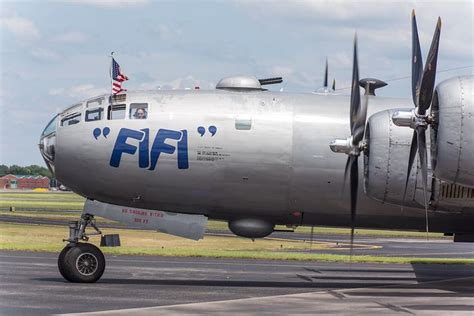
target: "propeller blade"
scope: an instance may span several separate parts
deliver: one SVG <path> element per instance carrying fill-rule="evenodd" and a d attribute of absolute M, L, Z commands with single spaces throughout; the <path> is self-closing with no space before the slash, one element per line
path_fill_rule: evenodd
<path fill-rule="evenodd" d="M 334 78 L 333 80 L 332 87 L 332 91 L 335 91 L 336 89 L 336 82 Z"/>
<path fill-rule="evenodd" d="M 368 101 L 369 96 L 367 94 L 363 96 L 363 101 L 361 104 L 357 118 L 356 129 L 353 135 L 353 144 L 356 145 L 363 139 L 365 131 L 365 127 L 367 115 Z M 369 87 L 369 83 L 367 81 L 366 85 L 366 89 L 370 88 Z"/>
<path fill-rule="evenodd" d="M 418 146 L 417 135 L 416 131 L 413 132 L 413 133 L 410 150 L 409 157 L 408 167 L 406 181 L 404 193 L 403 197 L 403 201 L 405 201 L 406 197 L 407 189 L 411 171 L 413 166 L 414 160 L 415 159 Z"/>
<path fill-rule="evenodd" d="M 427 235 L 429 231 L 428 218 L 428 210 L 427 187 L 427 157 L 426 138 L 425 129 L 422 127 L 417 127 L 418 149 L 418 153 L 420 158 L 420 162 L 422 174 L 423 193 L 424 201 L 425 212 L 426 230 Z"/>
<path fill-rule="evenodd" d="M 422 174 L 422 180 L 424 195 L 424 202 L 425 208 L 427 205 L 427 157 L 426 138 L 425 129 L 422 127 L 418 127 L 416 131 L 417 133 L 418 149 L 418 153 L 419 155 Z"/>
<path fill-rule="evenodd" d="M 424 115 L 431 104 L 435 81 L 437 64 L 438 51 L 440 35 L 441 27 L 441 18 L 439 17 L 435 30 L 426 62 L 422 78 L 420 89 L 419 101 L 418 114 Z"/>
<path fill-rule="evenodd" d="M 358 187 L 358 156 L 351 155 L 350 158 L 351 159 L 350 166 L 350 187 L 351 193 L 350 191 L 351 211 L 351 240 L 350 244 L 351 252 L 352 257 L 352 250 L 353 246 L 354 234 L 356 214 L 357 205 Z"/>
<path fill-rule="evenodd" d="M 412 81 L 412 95 L 413 101 L 416 107 L 418 107 L 419 101 L 420 88 L 422 79 L 423 65 L 421 51 L 418 34 L 415 12 L 413 9 L 412 14 L 412 77 L 411 75 Z"/>
<path fill-rule="evenodd" d="M 354 51 L 353 62 L 352 85 L 351 90 L 350 113 L 350 122 L 351 134 L 354 135 L 355 130 L 359 127 L 357 124 L 359 114 L 360 106 L 360 101 L 359 78 L 358 64 L 357 49 L 357 34 L 355 34 L 354 39 Z"/>
<path fill-rule="evenodd" d="M 351 160 L 351 156 L 349 155 L 347 159 L 344 171 L 344 178 L 342 188 L 342 196 L 344 195 L 345 187 L 347 180 L 347 176 L 349 172 L 349 169 Z"/>
<path fill-rule="evenodd" d="M 324 78 L 324 88 L 327 88 L 328 86 L 328 61 L 326 57 L 325 73 Z"/>

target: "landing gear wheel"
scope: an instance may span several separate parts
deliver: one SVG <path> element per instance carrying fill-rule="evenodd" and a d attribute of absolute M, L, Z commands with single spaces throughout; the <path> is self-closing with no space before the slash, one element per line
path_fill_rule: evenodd
<path fill-rule="evenodd" d="M 71 281 L 66 273 L 64 268 L 65 264 L 65 257 L 70 250 L 71 250 L 71 246 L 69 245 L 65 246 L 59 255 L 58 260 L 58 266 L 60 274 L 68 281 Z"/>
<path fill-rule="evenodd" d="M 61 274 L 67 281 L 78 283 L 93 283 L 100 279 L 105 269 L 105 259 L 103 253 L 94 245 L 86 243 L 76 243 L 78 244 L 66 246 L 60 254 L 58 260 L 58 266 Z"/>

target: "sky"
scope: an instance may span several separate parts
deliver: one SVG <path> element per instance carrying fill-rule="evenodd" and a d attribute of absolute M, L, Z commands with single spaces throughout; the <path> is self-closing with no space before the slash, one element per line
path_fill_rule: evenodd
<path fill-rule="evenodd" d="M 412 9 L 416 10 L 423 57 L 425 61 L 438 16 L 443 20 L 438 65 L 437 83 L 452 76 L 473 74 L 474 54 L 474 1 L 337 1 L 300 0 L 296 1 L 217 1 L 88 0 L 0 1 L 0 164 L 44 165 L 37 146 L 40 134 L 50 119 L 64 108 L 88 97 L 110 92 L 110 55 L 112 51 L 122 70 L 131 79 L 123 85 L 128 89 L 173 89 L 199 86 L 203 89 L 214 89 L 217 82 L 223 77 L 238 74 L 247 74 L 259 77 L 283 76 L 284 83 L 271 88 L 291 92 L 313 92 L 322 86 L 325 61 L 328 57 L 330 81 L 335 78 L 339 93 L 348 94 L 352 68 L 352 42 L 356 30 L 358 35 L 360 77 L 373 77 L 389 82 L 388 86 L 378 90 L 378 96 L 411 98 L 410 80 L 411 36 L 410 18 Z"/>

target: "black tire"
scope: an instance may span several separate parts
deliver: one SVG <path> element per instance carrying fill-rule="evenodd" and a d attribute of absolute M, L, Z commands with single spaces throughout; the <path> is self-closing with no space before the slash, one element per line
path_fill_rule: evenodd
<path fill-rule="evenodd" d="M 58 268 L 60 273 L 63 277 L 65 279 L 68 281 L 71 281 L 68 276 L 64 269 L 65 265 L 65 258 L 67 254 L 71 249 L 72 248 L 71 245 L 67 245 L 67 246 L 63 248 L 63 249 L 59 255 L 58 260 Z"/>
<path fill-rule="evenodd" d="M 59 269 L 64 278 L 70 282 L 79 283 L 93 283 L 100 279 L 105 269 L 105 258 L 101 250 L 92 244 L 84 243 L 78 243 L 73 246 L 66 246 L 61 253 L 58 261 L 60 260 L 62 264 Z"/>

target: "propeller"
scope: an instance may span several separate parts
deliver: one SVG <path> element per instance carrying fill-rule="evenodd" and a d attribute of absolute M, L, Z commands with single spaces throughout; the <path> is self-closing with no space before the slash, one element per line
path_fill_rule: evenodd
<path fill-rule="evenodd" d="M 350 104 L 350 124 L 351 136 L 346 139 L 335 139 L 330 143 L 330 147 L 333 152 L 348 154 L 344 174 L 344 186 L 349 174 L 350 190 L 350 211 L 351 233 L 351 257 L 352 253 L 356 215 L 359 178 L 358 159 L 365 146 L 363 142 L 367 115 L 368 96 L 364 95 L 362 103 L 361 101 L 359 83 L 359 74 L 357 48 L 357 33 L 354 37 L 353 67 Z"/>
<path fill-rule="evenodd" d="M 415 11 L 413 9 L 412 14 L 412 97 L 415 109 L 409 113 L 405 111 L 399 111 L 395 113 L 392 118 L 395 125 L 409 127 L 414 130 L 410 148 L 406 181 L 403 199 L 405 202 L 410 175 L 417 152 L 420 162 L 423 191 L 423 198 L 425 210 L 426 232 L 429 232 L 428 215 L 427 184 L 427 159 L 426 136 L 426 130 L 431 123 L 432 119 L 427 112 L 431 105 L 435 82 L 438 52 L 441 27 L 441 19 L 439 16 L 424 69 L 423 64 L 418 34 Z"/>
<path fill-rule="evenodd" d="M 323 81 L 323 87 L 316 90 L 315 93 L 320 94 L 326 95 L 335 91 L 335 78 L 333 81 L 332 85 L 332 89 L 330 92 L 329 88 L 329 84 L 328 73 L 329 75 L 328 66 L 328 60 L 326 57 L 325 67 L 325 71 Z"/>
<path fill-rule="evenodd" d="M 328 60 L 326 57 L 325 72 L 324 78 L 324 82 L 323 86 L 325 91 L 329 90 L 328 89 Z"/>

